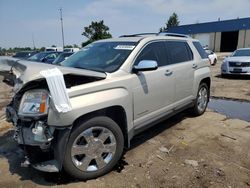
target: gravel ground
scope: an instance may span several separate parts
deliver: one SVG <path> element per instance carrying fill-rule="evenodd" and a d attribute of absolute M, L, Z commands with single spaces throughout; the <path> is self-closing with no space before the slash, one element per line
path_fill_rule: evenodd
<path fill-rule="evenodd" d="M 225 116 L 208 110 L 204 115 L 196 118 L 191 117 L 188 113 L 184 112 L 179 114 L 168 120 L 161 123 L 137 136 L 132 140 L 132 148 L 126 152 L 123 158 L 114 170 L 110 173 L 95 180 L 81 182 L 73 180 L 63 173 L 48 174 L 39 172 L 31 168 L 24 168 L 20 167 L 20 162 L 23 158 L 23 154 L 12 139 L 12 126 L 5 122 L 1 117 L 4 110 L 4 106 L 8 101 L 11 91 L 6 85 L 0 82 L 0 183 L 0 187 L 46 187 L 50 186 L 63 187 L 171 187 L 250 187 L 250 123 L 235 119 L 229 119 Z M 245 100 L 250 100 L 250 79 L 236 78 L 222 79 L 219 75 L 220 61 L 215 67 L 211 67 L 213 75 L 213 80 L 211 92 L 212 96 L 219 97 L 224 97 Z"/>

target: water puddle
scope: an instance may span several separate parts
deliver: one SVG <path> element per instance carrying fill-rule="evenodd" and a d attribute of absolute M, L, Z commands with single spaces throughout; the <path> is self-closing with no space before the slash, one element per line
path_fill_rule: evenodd
<path fill-rule="evenodd" d="M 237 101 L 225 99 L 219 99 L 211 98 L 209 103 L 208 104 L 208 108 L 216 112 L 226 115 L 228 118 L 245 120 L 246 121 L 250 122 L 250 102 Z"/>

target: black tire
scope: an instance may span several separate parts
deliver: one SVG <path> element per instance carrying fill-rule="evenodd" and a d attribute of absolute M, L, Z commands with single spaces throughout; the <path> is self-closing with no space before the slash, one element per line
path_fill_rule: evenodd
<path fill-rule="evenodd" d="M 224 78 L 228 78 L 228 75 L 221 73 L 221 77 Z"/>
<path fill-rule="evenodd" d="M 201 83 L 199 86 L 197 94 L 195 101 L 195 102 L 194 106 L 190 109 L 191 114 L 194 116 L 199 116 L 203 114 L 206 110 L 210 95 L 209 89 L 206 83 Z M 202 88 L 205 88 L 207 92 L 207 99 L 205 107 L 203 110 L 200 110 L 198 107 L 198 103 L 199 93 Z"/>
<path fill-rule="evenodd" d="M 124 145 L 124 137 L 122 132 L 119 126 L 111 119 L 107 117 L 103 116 L 98 116 L 100 117 L 94 117 L 94 118 L 79 122 L 76 126 L 72 131 L 66 148 L 65 157 L 63 163 L 63 167 L 66 172 L 67 173 L 74 178 L 81 180 L 87 180 L 91 179 L 96 178 L 105 174 L 112 170 L 113 167 L 117 164 L 123 153 Z M 105 166 L 102 168 L 95 171 L 82 171 L 75 166 L 72 160 L 71 153 L 71 149 L 76 138 L 84 131 L 92 127 L 98 127 L 96 126 L 105 128 L 112 132 L 115 138 L 116 142 L 116 149 L 113 157 L 109 163 Z"/>

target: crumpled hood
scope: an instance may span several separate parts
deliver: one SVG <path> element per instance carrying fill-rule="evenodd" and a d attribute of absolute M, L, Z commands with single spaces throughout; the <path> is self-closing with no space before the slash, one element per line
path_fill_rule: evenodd
<path fill-rule="evenodd" d="M 239 62 L 250 62 L 250 56 L 240 56 L 238 57 L 228 57 L 224 59 L 224 61 Z"/>
<path fill-rule="evenodd" d="M 56 67 L 65 75 L 69 74 L 83 76 L 101 78 L 106 78 L 106 74 L 101 72 L 92 71 L 83 69 L 74 68 L 58 66 L 49 64 L 33 62 L 29 61 L 21 60 L 15 58 L 9 57 L 0 57 L 0 72 L 4 72 L 4 73 L 8 72 L 12 73 L 24 83 L 22 84 L 24 84 L 30 81 L 35 80 L 42 78 L 43 78 L 41 74 L 40 76 L 40 71 L 54 68 Z"/>

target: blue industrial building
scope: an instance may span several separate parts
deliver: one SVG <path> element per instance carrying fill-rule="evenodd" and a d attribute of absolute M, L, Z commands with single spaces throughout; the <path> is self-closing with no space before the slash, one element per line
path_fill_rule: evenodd
<path fill-rule="evenodd" d="M 188 25 L 183 25 L 170 28 L 166 31 L 173 33 L 178 33 L 187 34 L 197 39 L 199 39 L 203 46 L 206 46 L 211 49 L 218 52 L 229 52 L 233 51 L 238 48 L 246 47 L 250 47 L 250 16 L 249 18 L 245 18 L 228 20 L 212 22 L 192 24 Z"/>

